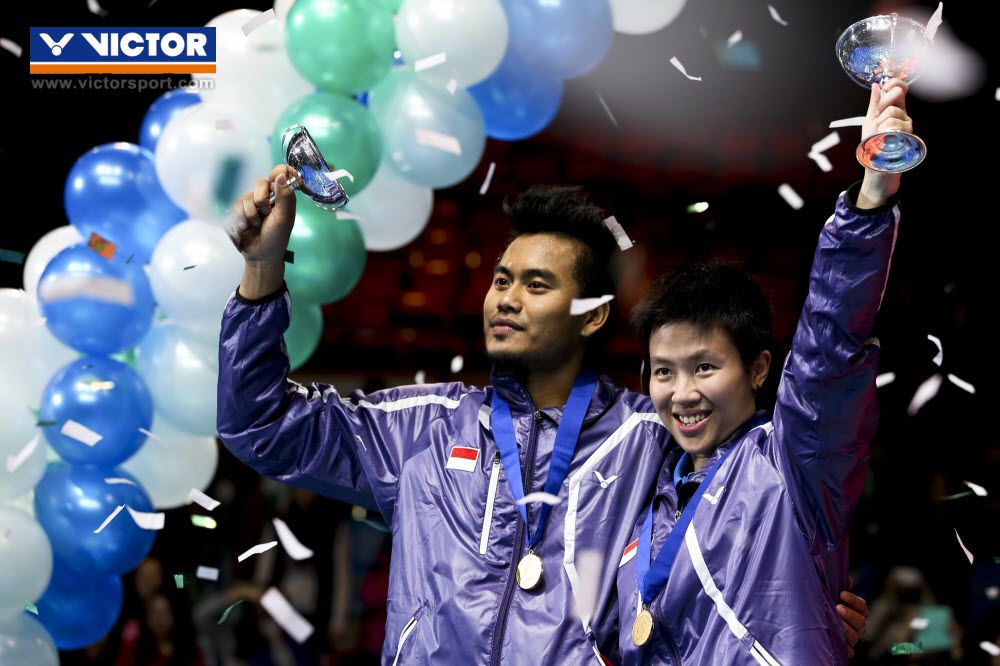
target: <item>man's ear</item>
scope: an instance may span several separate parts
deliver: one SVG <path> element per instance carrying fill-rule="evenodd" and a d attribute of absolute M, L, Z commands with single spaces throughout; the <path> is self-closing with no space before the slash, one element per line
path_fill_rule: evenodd
<path fill-rule="evenodd" d="M 589 337 L 593 335 L 605 325 L 610 316 L 610 306 L 607 302 L 584 314 L 584 324 L 580 334 L 584 337 Z"/>

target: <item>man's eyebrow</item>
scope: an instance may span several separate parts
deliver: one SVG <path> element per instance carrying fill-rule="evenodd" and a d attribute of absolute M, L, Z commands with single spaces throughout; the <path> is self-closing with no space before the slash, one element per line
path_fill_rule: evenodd
<path fill-rule="evenodd" d="M 520 277 L 524 282 L 534 278 L 539 278 L 546 281 L 558 284 L 558 280 L 554 272 L 546 269 L 536 268 L 526 269 L 520 273 Z M 514 273 L 508 268 L 498 263 L 494 268 L 494 275 L 499 274 L 509 278 L 514 278 Z"/>
<path fill-rule="evenodd" d="M 493 271 L 494 275 L 501 274 L 507 277 L 513 277 L 513 273 L 506 267 L 502 265 L 498 262 L 494 267 Z"/>

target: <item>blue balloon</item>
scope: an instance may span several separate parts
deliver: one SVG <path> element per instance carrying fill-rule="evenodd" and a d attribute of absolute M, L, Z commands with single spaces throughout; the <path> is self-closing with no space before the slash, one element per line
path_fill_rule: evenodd
<path fill-rule="evenodd" d="M 563 83 L 560 78 L 534 69 L 526 64 L 513 51 L 509 50 L 493 74 L 482 82 L 468 88 L 483 114 L 486 135 L 491 138 L 510 141 L 525 139 L 540 132 L 552 121 L 559 109 L 563 92 Z"/>
<path fill-rule="evenodd" d="M 608 0 L 502 0 L 509 24 L 509 51 L 515 52 L 533 70 L 543 71 L 563 79 L 580 76 L 594 69 L 605 57 L 613 40 L 614 33 L 611 9 Z"/>
<path fill-rule="evenodd" d="M 71 169 L 64 190 L 64 205 L 70 222 L 87 240 L 93 232 L 115 243 L 119 252 L 129 255 L 134 254 L 139 263 L 148 263 L 156 244 L 166 231 L 187 217 L 185 212 L 170 200 L 157 178 L 153 153 L 146 149 L 130 143 L 118 142 L 96 147 L 80 157 Z"/>
<path fill-rule="evenodd" d="M 140 145 L 150 151 L 155 152 L 156 144 L 163 129 L 176 114 L 184 109 L 202 102 L 201 96 L 191 90 L 183 88 L 169 91 L 154 101 L 145 114 L 140 130 Z"/>
<path fill-rule="evenodd" d="M 47 326 L 54 336 L 65 344 L 86 354 L 101 355 L 114 353 L 136 345 L 147 333 L 152 323 L 155 303 L 149 282 L 141 266 L 116 254 L 111 261 L 82 243 L 64 249 L 50 261 L 39 280 L 38 299 Z"/>
<path fill-rule="evenodd" d="M 43 428 L 49 443 L 62 458 L 70 463 L 94 465 L 110 469 L 123 462 L 138 451 L 147 437 L 139 429 L 150 429 L 154 413 L 152 396 L 141 376 L 128 365 L 106 357 L 85 357 L 70 363 L 62 368 L 51 378 L 42 394 L 39 416 L 39 421 L 55 423 Z M 69 419 L 102 436 L 96 444 L 91 445 L 60 432 Z"/>
<path fill-rule="evenodd" d="M 39 612 L 37 618 L 47 630 L 58 648 L 64 650 L 79 649 L 92 644 L 102 638 L 113 628 L 121 611 L 123 600 L 123 586 L 119 576 L 75 570 L 61 560 L 55 559 L 51 581 L 44 594 L 36 603 Z"/>
<path fill-rule="evenodd" d="M 73 568 L 89 573 L 120 575 L 136 567 L 148 554 L 153 544 L 155 532 L 139 527 L 126 509 L 121 510 L 99 533 L 93 533 L 121 504 L 141 512 L 153 512 L 153 506 L 147 494 L 130 475 L 117 468 L 112 470 L 91 466 L 76 466 L 60 461 L 49 464 L 45 474 L 35 488 L 34 503 L 36 518 L 48 536 L 56 558 L 72 564 Z M 135 483 L 108 483 L 106 478 L 125 478 Z"/>

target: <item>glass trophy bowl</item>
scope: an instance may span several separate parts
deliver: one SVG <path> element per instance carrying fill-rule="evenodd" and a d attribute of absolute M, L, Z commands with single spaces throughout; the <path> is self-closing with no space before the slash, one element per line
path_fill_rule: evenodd
<path fill-rule="evenodd" d="M 305 194 L 319 207 L 331 211 L 339 210 L 348 203 L 349 197 L 336 178 L 346 176 L 350 178 L 350 174 L 343 170 L 335 171 L 325 160 L 307 129 L 300 123 L 287 128 L 282 136 L 282 146 L 286 164 L 294 169 L 296 173 L 288 182 L 288 186 Z M 277 195 L 272 190 L 268 201 L 273 205 Z"/>
<path fill-rule="evenodd" d="M 844 31 L 836 42 L 836 55 L 848 77 L 869 91 L 873 82 L 883 86 L 890 78 L 900 78 L 911 84 L 917 77 L 917 65 L 930 43 L 921 24 L 894 13 L 866 18 L 853 24 Z M 865 168 L 884 173 L 900 173 L 916 167 L 926 156 L 926 145 L 919 137 L 911 133 L 895 130 L 875 134 L 863 140 L 856 149 L 856 158 Z"/>

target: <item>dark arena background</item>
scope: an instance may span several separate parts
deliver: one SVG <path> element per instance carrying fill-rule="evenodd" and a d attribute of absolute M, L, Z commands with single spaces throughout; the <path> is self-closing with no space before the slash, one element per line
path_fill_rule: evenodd
<path fill-rule="evenodd" d="M 617 328 L 600 363 L 618 384 L 639 390 L 642 348 L 625 322 L 655 275 L 688 262 L 722 258 L 750 270 L 771 296 L 778 353 L 765 392 L 772 398 L 805 294 L 815 241 L 840 192 L 864 175 L 854 156 L 860 127 L 829 128 L 833 121 L 865 114 L 869 95 L 846 76 L 833 51 L 838 35 L 860 18 L 894 11 L 926 23 L 937 5 L 845 0 L 773 0 L 774 16 L 764 0 L 688 0 L 674 20 L 650 34 L 615 33 L 608 53 L 588 73 L 564 80 L 558 111 L 542 132 L 516 140 L 486 139 L 482 157 L 458 183 L 435 190 L 427 226 L 411 241 L 390 251 L 360 251 L 361 277 L 340 299 L 322 304 L 293 380 L 335 384 L 341 394 L 404 384 L 461 381 L 480 386 L 489 382 L 490 365 L 483 346 L 482 302 L 509 234 L 501 203 L 533 184 L 579 185 L 622 225 L 634 244 L 618 261 Z M 909 91 L 906 108 L 929 151 L 926 161 L 901 179 L 901 224 L 877 329 L 881 347 L 881 417 L 863 497 L 852 521 L 850 556 L 856 593 L 868 601 L 871 617 L 852 664 L 1000 664 L 1000 449 L 996 416 L 997 339 L 997 112 L 1000 107 L 996 18 L 990 3 L 947 1 L 927 70 Z M 164 510 L 165 520 L 138 566 L 121 572 L 121 603 L 89 584 L 83 558 L 67 583 L 57 558 L 52 583 L 64 577 L 61 603 L 44 604 L 45 587 L 27 585 L 47 557 L 0 544 L 0 610 L 25 588 L 34 596 L 13 601 L 55 636 L 67 623 L 81 627 L 83 645 L 60 642 L 59 664 L 374 664 L 384 640 L 390 537 L 378 514 L 264 479 L 215 442 L 214 452 L 173 463 L 179 469 L 215 468 L 200 489 L 222 503 L 212 513 L 183 497 Z M 4 123 L 0 138 L 4 209 L 0 244 L 0 290 L 23 290 L 24 258 L 47 232 L 69 224 L 66 182 L 77 160 L 94 147 L 117 142 L 138 143 L 145 112 L 168 90 L 46 85 L 41 81 L 118 79 L 188 81 L 190 75 L 90 74 L 29 74 L 29 28 L 43 26 L 201 26 L 231 9 L 269 10 L 272 4 L 165 0 L 75 0 L 55 3 L 12 3 L 0 25 Z M 33 352 L 0 308 L 0 397 L 38 410 L 46 378 L 10 375 L 49 365 L 23 362 Z M 316 630 L 304 644 L 291 639 L 259 604 L 263 593 L 276 586 Z M 168 383 L 153 395 L 193 414 L 198 406 L 183 402 L 185 372 L 147 363 L 144 381 Z M 247 548 L 276 539 L 273 518 L 281 518 L 314 556 L 296 561 L 280 547 L 237 562 Z M 0 516 L 36 512 L 30 488 L 0 500 Z M 830 171 L 808 156 L 813 145 L 835 130 L 840 142 L 824 151 Z M 235 99 L 251 117 L 260 93 L 249 82 Z M 778 191 L 786 183 L 803 201 L 796 209 Z M 0 636 L 19 636 L 9 612 Z M 216 569 L 216 581 L 196 575 L 202 566 Z M 233 182 L 230 201 L 253 182 Z M 673 57 L 701 81 L 691 80 L 670 62 Z M 329 214 L 328 223 L 365 225 Z M 167 660 L 161 646 L 185 658 Z"/>

